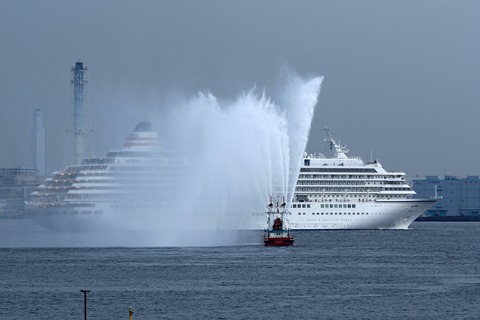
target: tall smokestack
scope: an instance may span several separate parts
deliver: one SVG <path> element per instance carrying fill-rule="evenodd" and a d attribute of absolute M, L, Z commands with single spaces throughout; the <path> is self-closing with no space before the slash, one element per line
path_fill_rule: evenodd
<path fill-rule="evenodd" d="M 83 66 L 83 62 L 76 62 L 75 67 L 71 68 L 73 79 L 72 81 L 74 93 L 74 160 L 73 158 L 75 164 L 80 164 L 84 157 L 85 149 L 85 135 L 89 133 L 88 121 L 84 103 L 86 99 L 85 90 L 87 83 L 87 68 Z"/>
<path fill-rule="evenodd" d="M 33 165 L 38 171 L 39 176 L 45 176 L 46 166 L 46 142 L 45 129 L 43 126 L 43 112 L 39 109 L 35 109 L 33 117 L 33 126 L 32 130 L 33 134 L 33 148 L 32 152 L 33 158 Z"/>

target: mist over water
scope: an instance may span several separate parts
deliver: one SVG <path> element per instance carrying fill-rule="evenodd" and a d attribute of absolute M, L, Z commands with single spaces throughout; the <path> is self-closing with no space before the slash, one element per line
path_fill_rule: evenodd
<path fill-rule="evenodd" d="M 292 75 L 284 86 L 281 96 L 274 101 L 264 92 L 260 93 L 255 89 L 243 93 L 234 101 L 220 101 L 212 93 L 203 92 L 182 103 L 170 106 L 167 114 L 160 114 L 153 117 L 153 123 L 161 123 L 159 131 L 161 144 L 173 147 L 178 154 L 185 157 L 187 170 L 176 180 L 175 194 L 170 200 L 173 204 L 173 212 L 162 219 L 163 223 L 170 226 L 167 230 L 181 232 L 183 236 L 195 241 L 199 238 L 197 230 L 209 230 L 202 237 L 211 235 L 214 239 L 225 230 L 261 229 L 266 225 L 265 208 L 270 195 L 283 196 L 289 203 L 292 198 L 323 77 L 303 79 Z"/>
<path fill-rule="evenodd" d="M 229 101 L 218 100 L 211 92 L 202 92 L 190 98 L 181 98 L 146 115 L 144 120 L 152 124 L 151 130 L 158 133 L 160 148 L 154 152 L 166 156 L 145 159 L 125 158 L 122 165 L 113 165 L 114 185 L 126 180 L 121 196 L 103 203 L 103 214 L 89 215 L 77 215 L 74 227 L 87 230 L 85 234 L 63 232 L 56 235 L 72 246 L 137 246 L 226 245 L 261 242 L 261 232 L 266 224 L 265 209 L 270 196 L 282 196 L 289 204 L 292 198 L 323 77 L 307 79 L 291 76 L 281 89 L 281 94 L 273 98 L 255 88 L 241 94 L 236 99 Z M 72 225 L 71 216 L 50 217 Z M 252 229 L 258 232 L 243 232 Z"/>

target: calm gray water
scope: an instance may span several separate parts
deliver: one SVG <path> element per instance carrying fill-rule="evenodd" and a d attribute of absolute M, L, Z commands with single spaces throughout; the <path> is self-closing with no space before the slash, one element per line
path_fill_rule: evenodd
<path fill-rule="evenodd" d="M 0 254 L 0 319 L 83 319 L 83 287 L 92 291 L 88 296 L 88 319 L 128 319 L 128 307 L 132 306 L 135 312 L 134 319 L 395 319 L 478 319 L 480 315 L 480 223 L 442 222 L 415 222 L 409 231 L 295 231 L 296 246 L 287 248 L 266 248 L 261 245 L 261 232 L 257 242 L 236 246 L 197 247 L 99 248 L 40 247 L 53 242 L 55 235 L 26 228 L 19 232 L 3 223 Z M 72 239 L 67 239 L 65 246 L 76 244 Z M 17 244 L 31 248 L 17 248 Z"/>

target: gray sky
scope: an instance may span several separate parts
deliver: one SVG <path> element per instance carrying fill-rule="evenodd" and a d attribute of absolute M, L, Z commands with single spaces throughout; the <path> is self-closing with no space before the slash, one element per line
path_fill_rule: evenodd
<path fill-rule="evenodd" d="M 92 111 L 96 155 L 104 155 L 108 149 L 119 147 L 128 133 L 150 108 L 159 106 L 177 96 L 190 96 L 201 90 L 209 90 L 220 99 L 232 99 L 255 85 L 272 95 L 286 68 L 304 76 L 325 75 L 307 150 L 317 153 L 324 138 L 323 127 L 328 126 L 334 135 L 348 145 L 352 154 L 368 159 L 371 147 L 386 169 L 406 171 L 409 177 L 449 173 L 462 176 L 480 174 L 480 149 L 477 144 L 480 134 L 480 80 L 480 1 L 435 0 L 369 1 L 347 0 L 311 1 L 38 1 L 2 0 L 0 7 L 0 167 L 30 166 L 30 133 L 33 111 L 37 108 L 43 109 L 47 138 L 47 172 L 63 166 L 66 129 L 72 126 L 72 90 L 70 84 L 70 69 L 76 61 L 83 61 L 89 70 L 88 103 Z"/>

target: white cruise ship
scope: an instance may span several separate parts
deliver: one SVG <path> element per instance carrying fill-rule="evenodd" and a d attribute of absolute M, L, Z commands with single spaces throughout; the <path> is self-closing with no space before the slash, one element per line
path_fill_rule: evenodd
<path fill-rule="evenodd" d="M 330 144 L 330 149 L 334 151 L 334 157 L 327 157 L 322 154 L 305 155 L 300 171 L 287 221 L 288 225 L 291 229 L 407 229 L 411 223 L 434 203 L 435 199 L 414 199 L 415 192 L 406 181 L 404 172 L 387 172 L 378 161 L 374 161 L 366 163 L 359 158 L 347 156 L 348 150 L 345 145 L 336 142 L 326 128 L 327 134 L 325 141 Z"/>
<path fill-rule="evenodd" d="M 161 217 L 161 212 L 171 210 L 172 201 L 168 199 L 174 194 L 184 170 L 185 161 L 173 152 L 161 148 L 157 133 L 151 130 L 149 122 L 140 122 L 128 137 L 122 149 L 108 152 L 106 157 L 86 159 L 79 165 L 70 165 L 63 170 L 54 172 L 52 176 L 45 180 L 32 195 L 32 201 L 26 204 L 29 211 L 36 222 L 50 229 L 63 230 L 83 230 L 102 229 L 110 227 L 121 228 L 121 224 L 127 229 L 141 228 L 153 221 L 145 221 L 145 218 Z M 152 213 L 151 217 L 145 213 Z"/>

